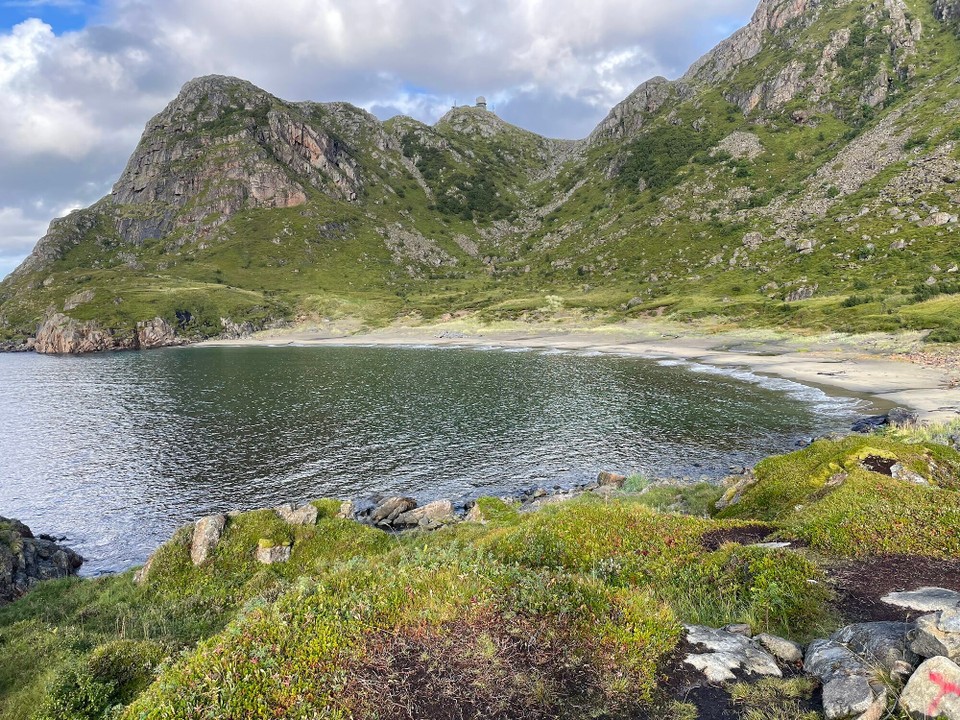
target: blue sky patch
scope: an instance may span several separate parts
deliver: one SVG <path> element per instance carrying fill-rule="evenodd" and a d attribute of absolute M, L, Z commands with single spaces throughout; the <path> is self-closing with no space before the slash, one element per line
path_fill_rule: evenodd
<path fill-rule="evenodd" d="M 89 17 L 97 8 L 98 2 L 82 0 L 0 0 L 0 32 L 7 32 L 14 26 L 30 18 L 38 18 L 52 27 L 57 34 L 69 31 L 81 29 L 87 25 Z"/>

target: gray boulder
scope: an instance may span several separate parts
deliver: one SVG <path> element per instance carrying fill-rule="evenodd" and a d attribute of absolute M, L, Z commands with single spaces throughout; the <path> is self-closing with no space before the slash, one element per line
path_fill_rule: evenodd
<path fill-rule="evenodd" d="M 201 565 L 208 559 L 209 555 L 219 542 L 226 525 L 227 517 L 221 513 L 201 518 L 195 525 L 191 545 L 191 560 L 195 566 Z"/>
<path fill-rule="evenodd" d="M 960 633 L 942 629 L 954 627 L 955 621 L 954 610 L 925 614 L 916 620 L 916 628 L 909 648 L 918 655 L 925 658 L 941 656 L 954 660 L 960 659 Z M 943 613 L 947 612 L 947 621 L 942 621 Z"/>
<path fill-rule="evenodd" d="M 920 658 L 909 648 L 911 635 L 915 629 L 915 624 L 900 622 L 871 622 L 846 626 L 832 636 L 833 640 L 846 646 L 857 655 L 879 664 L 888 672 L 892 672 L 898 662 L 903 661 L 915 666 Z"/>
<path fill-rule="evenodd" d="M 84 559 L 80 555 L 47 536 L 34 537 L 29 527 L 19 521 L 0 517 L 0 604 L 18 599 L 37 583 L 46 580 L 61 578 L 76 574 Z"/>
<path fill-rule="evenodd" d="M 823 685 L 824 714 L 828 720 L 839 720 L 843 718 L 856 718 L 860 720 L 879 720 L 886 708 L 886 691 L 882 684 L 873 682 L 873 670 L 866 662 L 847 647 L 833 640 L 821 640 L 813 641 L 807 651 L 804 668 L 807 673 L 818 677 Z"/>
<path fill-rule="evenodd" d="M 900 705 L 914 720 L 923 720 L 943 717 L 947 720 L 960 720 L 960 666 L 946 658 L 937 657 L 928 660 L 921 665 L 911 677 L 900 697 Z"/>
<path fill-rule="evenodd" d="M 274 509 L 277 515 L 291 525 L 308 526 L 316 525 L 318 517 L 318 510 L 311 502 L 298 507 L 293 503 L 287 503 Z"/>
<path fill-rule="evenodd" d="M 393 522 L 394 527 L 413 527 L 417 526 L 429 529 L 435 528 L 456 521 L 456 517 L 452 503 L 448 500 L 438 500 L 418 508 L 399 514 Z"/>
<path fill-rule="evenodd" d="M 390 524 L 400 515 L 416 508 L 417 504 L 414 499 L 406 497 L 391 497 L 380 503 L 373 511 L 370 516 L 370 521 L 374 524 Z"/>

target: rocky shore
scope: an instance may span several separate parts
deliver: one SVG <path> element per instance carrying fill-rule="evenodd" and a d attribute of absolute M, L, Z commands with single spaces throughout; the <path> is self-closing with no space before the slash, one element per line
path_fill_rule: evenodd
<path fill-rule="evenodd" d="M 19 521 L 0 517 L 0 604 L 18 599 L 40 581 L 61 578 L 76 574 L 83 562 L 83 558 L 71 549 L 62 545 L 60 540 L 44 534 L 35 536 L 28 526 Z"/>

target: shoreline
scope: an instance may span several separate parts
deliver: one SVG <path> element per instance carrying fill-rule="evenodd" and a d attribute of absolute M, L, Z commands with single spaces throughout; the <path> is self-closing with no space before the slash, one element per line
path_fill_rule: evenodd
<path fill-rule="evenodd" d="M 738 330 L 709 333 L 667 323 L 650 322 L 600 326 L 498 325 L 483 327 L 462 323 L 406 327 L 397 326 L 353 334 L 336 333 L 336 329 L 313 328 L 265 331 L 246 338 L 204 341 L 189 347 L 410 347 L 471 348 L 492 347 L 507 350 L 547 350 L 594 352 L 654 360 L 673 359 L 729 369 L 745 369 L 759 375 L 785 379 L 825 391 L 870 402 L 879 413 L 900 405 L 915 411 L 921 421 L 944 421 L 960 417 L 960 394 L 957 371 L 947 363 L 935 364 L 916 362 L 919 336 L 874 334 L 866 336 L 797 336 L 766 330 Z"/>

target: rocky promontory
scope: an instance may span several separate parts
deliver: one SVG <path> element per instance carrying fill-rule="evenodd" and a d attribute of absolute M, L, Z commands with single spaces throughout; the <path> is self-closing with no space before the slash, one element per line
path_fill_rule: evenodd
<path fill-rule="evenodd" d="M 35 536 L 28 526 L 19 521 L 0 517 L 0 604 L 15 600 L 23 595 L 39 581 L 61 578 L 76 574 L 83 562 L 81 556 L 52 537 L 42 534 Z"/>

